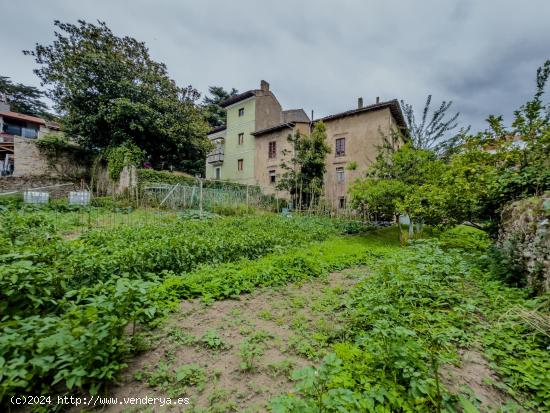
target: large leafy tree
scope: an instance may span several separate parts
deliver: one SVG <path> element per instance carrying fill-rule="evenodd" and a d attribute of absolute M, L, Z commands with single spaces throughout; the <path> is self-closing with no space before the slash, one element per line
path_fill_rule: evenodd
<path fill-rule="evenodd" d="M 238 90 L 234 88 L 227 92 L 222 86 L 209 86 L 209 95 L 204 96 L 202 104 L 204 112 L 204 116 L 210 127 L 213 128 L 227 124 L 226 123 L 226 112 L 219 104 L 225 100 L 238 94 Z"/>
<path fill-rule="evenodd" d="M 41 117 L 51 118 L 52 115 L 48 113 L 48 108 L 42 99 L 44 96 L 44 92 L 37 88 L 19 83 L 13 83 L 9 77 L 3 76 L 0 75 L 0 93 L 6 97 L 12 111 Z"/>
<path fill-rule="evenodd" d="M 35 50 L 23 52 L 33 56 L 40 67 L 34 71 L 48 88 L 48 96 L 55 102 L 55 107 L 64 117 L 62 126 L 65 133 L 87 148 L 94 150 L 101 150 L 122 145 L 133 144 L 143 150 L 151 163 L 158 168 L 190 166 L 194 169 L 201 169 L 201 163 L 210 147 L 206 134 L 208 127 L 195 103 L 200 94 L 191 87 L 180 87 L 168 76 L 166 66 L 151 59 L 146 45 L 130 37 L 118 37 L 102 22 L 92 24 L 79 20 L 77 24 L 63 23 L 55 20 L 55 41 L 49 45 L 36 44 Z"/>
<path fill-rule="evenodd" d="M 326 129 L 324 123 L 320 121 L 315 124 L 311 135 L 305 135 L 297 131 L 293 135 L 289 135 L 288 140 L 293 145 L 293 152 L 289 162 L 284 161 L 280 163 L 284 172 L 276 188 L 287 191 L 291 194 L 293 201 L 298 207 L 313 206 L 315 202 L 319 200 L 323 191 L 323 180 L 326 169 L 326 157 L 330 152 L 330 148 L 326 142 L 327 138 Z M 284 155 L 289 155 L 288 151 L 284 151 Z"/>

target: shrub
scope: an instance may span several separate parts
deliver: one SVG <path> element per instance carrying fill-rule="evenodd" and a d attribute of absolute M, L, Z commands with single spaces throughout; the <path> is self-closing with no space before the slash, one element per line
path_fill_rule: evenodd
<path fill-rule="evenodd" d="M 481 252 L 485 251 L 490 247 L 491 242 L 488 236 L 484 231 L 465 225 L 460 225 L 445 231 L 439 235 L 439 237 L 441 244 L 444 248 L 454 248 L 461 249 L 465 251 L 474 252 L 474 251 Z"/>

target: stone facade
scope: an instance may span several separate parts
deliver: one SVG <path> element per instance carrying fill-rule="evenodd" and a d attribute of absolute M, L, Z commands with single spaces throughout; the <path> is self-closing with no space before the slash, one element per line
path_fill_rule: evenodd
<path fill-rule="evenodd" d="M 8 176 L 0 178 L 0 193 L 9 193 L 41 188 L 50 193 L 50 198 L 65 198 L 69 192 L 75 190 L 79 187 L 78 183 L 62 179 L 49 176 L 24 176 L 22 177 Z"/>
<path fill-rule="evenodd" d="M 43 154 L 42 154 L 35 141 L 30 139 L 18 137 L 14 137 L 14 157 L 15 159 L 13 176 L 39 176 L 51 174 L 51 169 L 47 157 Z"/>
<path fill-rule="evenodd" d="M 68 157 L 62 155 L 51 161 L 40 149 L 37 145 L 35 140 L 14 136 L 14 157 L 15 159 L 13 176 L 41 176 L 46 175 L 54 177 L 71 177 L 84 176 L 87 171 L 86 166 L 75 164 L 73 160 Z"/>
<path fill-rule="evenodd" d="M 351 183 L 364 174 L 369 165 L 375 160 L 379 146 L 383 144 L 385 136 L 389 136 L 394 132 L 406 126 L 397 100 L 382 102 L 377 98 L 374 104 L 363 106 L 363 99 L 359 98 L 357 108 L 323 118 L 312 123 L 302 109 L 296 109 L 283 111 L 281 106 L 269 88 L 268 82 L 262 81 L 260 89 L 246 92 L 240 95 L 229 99 L 227 106 L 221 105 L 227 109 L 227 129 L 221 128 L 209 134 L 209 138 L 217 145 L 216 153 L 223 153 L 224 160 L 220 161 L 215 157 L 210 157 L 211 162 L 207 162 L 207 178 L 233 181 L 243 183 L 259 185 L 265 193 L 275 193 L 280 197 L 289 195 L 274 188 L 284 172 L 280 166 L 285 150 L 291 153 L 288 135 L 299 131 L 304 134 L 309 134 L 314 123 L 322 120 L 326 126 L 327 142 L 331 148 L 331 152 L 327 157 L 324 183 L 326 199 L 334 209 L 347 208 L 347 194 Z M 239 120 L 239 112 L 243 110 L 254 118 L 247 118 L 244 144 L 239 141 L 239 133 L 243 133 L 246 124 Z M 238 159 L 244 159 L 244 171 L 239 170 Z M 288 154 L 287 161 L 292 157 Z"/>

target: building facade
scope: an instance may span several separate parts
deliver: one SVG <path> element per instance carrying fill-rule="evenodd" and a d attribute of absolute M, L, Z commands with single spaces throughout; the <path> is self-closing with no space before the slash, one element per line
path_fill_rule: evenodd
<path fill-rule="evenodd" d="M 350 110 L 311 121 L 302 109 L 283 110 L 267 85 L 267 91 L 274 104 L 268 105 L 261 101 L 264 96 L 255 94 L 265 89 L 266 82 L 262 81 L 262 88 L 258 91 L 250 91 L 230 99 L 221 105 L 227 109 L 227 126 L 211 131 L 209 138 L 216 144 L 216 148 L 209 156 L 207 163 L 207 178 L 233 181 L 242 183 L 259 185 L 265 193 L 274 193 L 285 198 L 288 194 L 276 190 L 276 185 L 284 171 L 280 164 L 284 161 L 288 165 L 293 155 L 293 149 L 287 137 L 298 132 L 308 135 L 316 122 L 323 121 L 326 127 L 327 140 L 332 152 L 326 158 L 326 171 L 324 179 L 325 198 L 334 209 L 343 209 L 347 207 L 349 186 L 354 181 L 364 175 L 366 169 L 375 160 L 379 147 L 384 143 L 384 139 L 397 131 L 405 130 L 406 126 L 400 106 L 396 99 L 382 102 L 377 98 L 371 105 L 363 105 L 363 99 L 359 98 L 355 109 Z M 240 122 L 239 113 L 246 117 L 247 109 L 254 119 L 244 117 Z"/>
<path fill-rule="evenodd" d="M 225 127 L 216 128 L 207 135 L 215 146 L 215 150 L 208 155 L 206 165 L 206 179 L 218 179 L 252 185 L 256 184 L 255 171 L 255 160 L 256 142 L 253 133 L 258 130 L 280 123 L 282 111 L 281 105 L 270 90 L 268 82 L 262 81 L 259 89 L 248 91 L 228 99 L 220 104 L 227 112 L 227 122 Z"/>

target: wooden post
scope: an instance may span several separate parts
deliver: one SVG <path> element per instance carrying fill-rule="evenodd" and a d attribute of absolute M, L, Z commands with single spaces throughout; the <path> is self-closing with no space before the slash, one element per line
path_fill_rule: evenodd
<path fill-rule="evenodd" d="M 246 184 L 246 198 L 247 214 L 249 211 L 249 186 L 250 185 Z"/>

